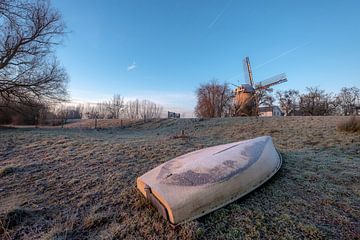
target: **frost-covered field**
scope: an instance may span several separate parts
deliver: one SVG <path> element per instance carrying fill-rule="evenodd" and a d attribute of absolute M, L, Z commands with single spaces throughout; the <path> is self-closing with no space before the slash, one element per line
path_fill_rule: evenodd
<path fill-rule="evenodd" d="M 151 239 L 197 238 L 202 239 L 265 238 L 335 238 L 349 239 L 360 238 L 360 135 L 336 131 L 336 124 L 345 117 L 287 117 L 283 118 L 235 118 L 202 120 L 188 119 L 156 120 L 143 124 L 137 123 L 124 129 L 116 128 L 116 124 L 102 130 L 72 128 L 66 129 L 0 129 L 0 238 L 9 239 Z M 256 137 L 261 135 L 271 135 L 284 160 L 283 168 L 270 181 L 249 195 L 231 204 L 197 220 L 186 223 L 173 230 L 142 197 L 135 188 L 136 177 L 173 157 L 204 147 Z M 173 138 L 184 129 L 189 138 Z"/>

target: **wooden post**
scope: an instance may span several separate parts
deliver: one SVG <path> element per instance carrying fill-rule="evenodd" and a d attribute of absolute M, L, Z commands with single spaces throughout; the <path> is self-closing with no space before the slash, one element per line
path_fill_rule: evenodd
<path fill-rule="evenodd" d="M 38 117 L 36 113 L 34 120 L 35 118 L 35 128 L 38 128 Z"/>

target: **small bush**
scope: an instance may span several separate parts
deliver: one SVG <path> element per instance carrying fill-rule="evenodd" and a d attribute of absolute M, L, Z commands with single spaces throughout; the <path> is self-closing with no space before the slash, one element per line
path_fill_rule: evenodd
<path fill-rule="evenodd" d="M 350 119 L 347 120 L 342 122 L 337 125 L 338 130 L 348 132 L 360 132 L 360 118 L 355 116 L 351 116 Z"/>

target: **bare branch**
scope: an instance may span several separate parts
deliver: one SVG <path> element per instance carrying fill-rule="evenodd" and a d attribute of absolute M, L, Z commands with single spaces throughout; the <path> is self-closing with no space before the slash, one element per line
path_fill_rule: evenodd
<path fill-rule="evenodd" d="M 53 46 L 61 43 L 62 38 L 65 33 L 65 26 L 58 11 L 52 8 L 48 1 L 34 0 L 0 0 L 0 95 L 3 100 L 28 104 L 31 100 L 38 101 L 62 101 L 67 99 L 66 85 L 68 80 L 68 77 L 65 71 L 55 59 L 53 55 Z"/>

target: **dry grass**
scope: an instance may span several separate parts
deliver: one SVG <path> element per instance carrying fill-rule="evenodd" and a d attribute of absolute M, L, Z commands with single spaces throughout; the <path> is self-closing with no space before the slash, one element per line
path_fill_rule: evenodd
<path fill-rule="evenodd" d="M 359 132 L 360 134 L 360 117 L 352 116 L 349 119 L 345 120 L 338 124 L 337 128 L 341 131 L 350 132 L 354 133 L 355 132 Z"/>
<path fill-rule="evenodd" d="M 121 119 L 98 119 L 97 122 L 97 127 L 101 129 L 102 128 L 112 128 L 127 127 L 131 125 L 138 124 L 144 122 L 141 120 Z M 65 125 L 64 127 L 67 128 L 81 128 L 85 129 L 90 128 L 94 128 L 95 126 L 95 120 L 93 119 L 87 119 L 83 120 L 79 120 Z"/>
<path fill-rule="evenodd" d="M 6 166 L 1 168 L 0 169 L 0 177 L 2 177 L 9 174 L 14 173 L 17 169 L 17 167 L 13 166 Z"/>
<path fill-rule="evenodd" d="M 112 127 L 96 131 L 91 129 L 20 129 L 0 130 L 0 169 L 15 167 L 15 171 L 0 176 L 0 238 L 26 239 L 191 239 L 310 238 L 355 239 L 360 237 L 360 135 L 336 130 L 337 122 L 347 119 L 340 117 L 287 117 L 283 118 L 235 118 L 203 120 L 183 119 L 156 120 L 144 124 L 136 123 L 121 129 L 112 123 Z M 231 204 L 201 218 L 172 229 L 138 192 L 135 187 L 136 177 L 173 157 L 204 147 L 255 137 L 262 135 L 271 135 L 285 162 L 279 173 L 261 188 Z M 173 138 L 185 129 L 186 138 Z"/>

